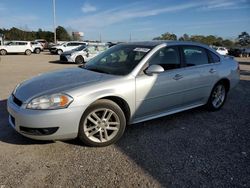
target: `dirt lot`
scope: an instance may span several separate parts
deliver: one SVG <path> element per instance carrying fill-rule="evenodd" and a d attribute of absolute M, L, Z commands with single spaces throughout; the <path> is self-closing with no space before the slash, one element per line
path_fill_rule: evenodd
<path fill-rule="evenodd" d="M 211 113 L 202 108 L 191 110 L 174 115 L 134 125 L 128 127 L 123 137 L 117 144 L 103 148 L 91 148 L 83 146 L 76 140 L 71 141 L 43 142 L 27 139 L 15 132 L 8 124 L 8 115 L 6 109 L 6 100 L 17 83 L 43 72 L 74 66 L 74 64 L 62 64 L 55 62 L 59 56 L 44 53 L 39 55 L 34 54 L 30 56 L 18 55 L 1 56 L 0 67 L 0 187 L 121 187 L 250 187 L 250 77 L 250 59 L 239 59 L 241 66 L 241 80 L 237 88 L 230 92 L 226 103 L 222 110 Z"/>

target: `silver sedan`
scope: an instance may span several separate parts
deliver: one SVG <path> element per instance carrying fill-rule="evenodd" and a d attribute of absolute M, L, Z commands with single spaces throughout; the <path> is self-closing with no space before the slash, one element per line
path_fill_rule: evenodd
<path fill-rule="evenodd" d="M 81 141 L 90 146 L 106 146 L 115 142 L 121 137 L 124 132 L 126 125 L 141 122 L 204 105 L 210 110 L 215 111 L 222 107 L 231 88 L 235 87 L 239 80 L 239 64 L 231 58 L 222 56 L 212 49 L 204 45 L 190 42 L 162 41 L 154 41 L 152 42 L 143 42 L 119 44 L 111 48 L 89 61 L 86 65 L 44 74 L 23 82 L 16 87 L 8 100 L 9 122 L 16 131 L 29 138 L 41 140 L 51 140 L 72 139 L 78 137 Z"/>

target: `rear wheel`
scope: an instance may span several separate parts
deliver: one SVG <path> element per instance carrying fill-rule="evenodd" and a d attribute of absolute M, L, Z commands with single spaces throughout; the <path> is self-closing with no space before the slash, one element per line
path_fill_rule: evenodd
<path fill-rule="evenodd" d="M 32 51 L 31 53 L 31 50 L 26 50 L 25 53 L 27 55 L 31 55 Z"/>
<path fill-rule="evenodd" d="M 227 95 L 227 91 L 225 86 L 223 82 L 218 82 L 220 83 L 217 83 L 214 87 L 212 91 L 209 99 L 207 103 L 207 106 L 209 110 L 214 111 L 219 110 L 224 104 L 226 100 Z"/>
<path fill-rule="evenodd" d="M 38 48 L 36 48 L 35 51 L 36 54 L 38 54 L 42 51 Z"/>
<path fill-rule="evenodd" d="M 1 56 L 2 55 L 6 55 L 7 53 L 7 51 L 3 49 L 1 50 L 0 51 Z"/>
<path fill-rule="evenodd" d="M 75 59 L 75 63 L 77 64 L 81 64 L 84 63 L 84 58 L 80 55 L 78 55 Z"/>
<path fill-rule="evenodd" d="M 112 101 L 103 99 L 94 103 L 86 110 L 81 119 L 78 136 L 81 141 L 89 146 L 100 147 L 106 146 L 116 142 L 123 135 L 126 125 L 126 119 L 124 113 L 118 105 Z"/>

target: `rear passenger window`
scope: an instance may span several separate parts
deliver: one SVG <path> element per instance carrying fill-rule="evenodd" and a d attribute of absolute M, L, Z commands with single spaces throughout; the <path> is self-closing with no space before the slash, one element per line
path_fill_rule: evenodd
<path fill-rule="evenodd" d="M 210 63 L 216 63 L 220 62 L 220 57 L 214 53 L 210 51 L 208 51 L 209 56 L 210 60 Z"/>
<path fill-rule="evenodd" d="M 185 46 L 184 45 L 183 50 L 185 61 L 187 66 L 195 66 L 200 65 L 207 64 L 209 63 L 207 54 L 205 49 L 197 46 Z"/>

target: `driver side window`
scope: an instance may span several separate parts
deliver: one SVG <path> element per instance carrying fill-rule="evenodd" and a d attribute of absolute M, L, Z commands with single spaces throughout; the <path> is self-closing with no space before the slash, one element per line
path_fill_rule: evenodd
<path fill-rule="evenodd" d="M 167 70 L 176 69 L 181 67 L 180 59 L 178 47 L 165 47 L 159 50 L 153 55 L 149 61 L 149 65 L 159 65 L 163 67 L 165 71 Z"/>

